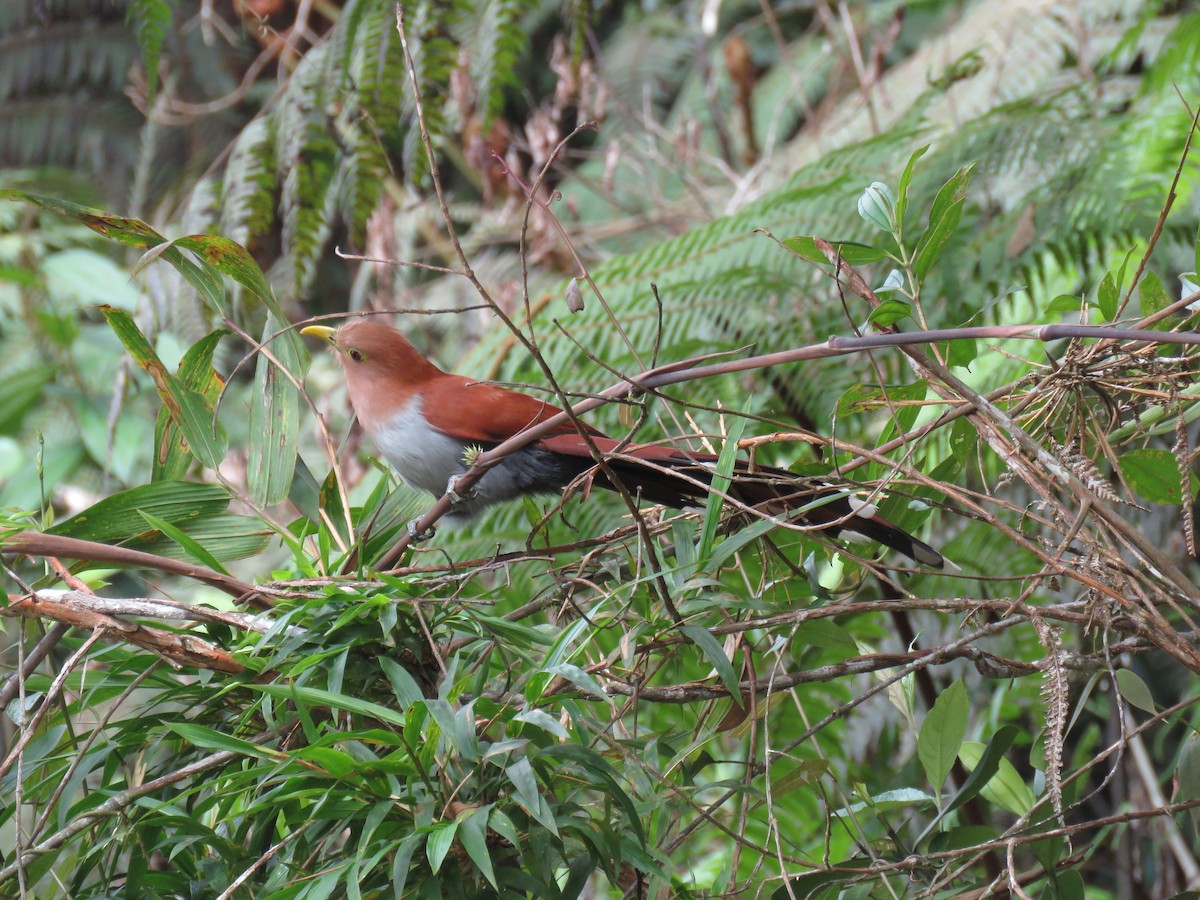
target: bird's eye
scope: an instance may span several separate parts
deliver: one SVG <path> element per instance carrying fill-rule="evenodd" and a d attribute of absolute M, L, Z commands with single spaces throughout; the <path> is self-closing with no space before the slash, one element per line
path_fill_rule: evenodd
<path fill-rule="evenodd" d="M 356 349 L 350 349 L 348 352 L 349 357 L 356 362 L 363 361 L 364 355 L 360 350 Z"/>

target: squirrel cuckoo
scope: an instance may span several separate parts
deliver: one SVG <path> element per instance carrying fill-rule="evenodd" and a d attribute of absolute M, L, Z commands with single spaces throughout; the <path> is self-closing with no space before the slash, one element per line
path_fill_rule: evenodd
<path fill-rule="evenodd" d="M 409 485 L 440 497 L 467 468 L 468 447 L 487 449 L 560 412 L 559 408 L 526 395 L 443 371 L 420 354 L 396 329 L 358 319 L 338 327 L 308 326 L 300 331 L 331 343 L 344 370 L 348 391 L 356 416 L 383 456 Z M 833 538 L 843 532 L 875 541 L 927 566 L 942 568 L 946 562 L 936 550 L 876 515 L 873 507 L 848 494 L 845 487 L 803 479 L 784 469 L 750 466 L 740 461 L 733 473 L 728 495 L 771 516 L 791 513 L 794 521 L 822 529 Z M 556 494 L 596 464 L 586 441 L 569 421 L 553 433 L 511 454 L 486 473 L 467 496 L 460 498 L 446 519 L 464 521 L 493 504 L 528 494 Z M 653 445 L 624 444 L 588 427 L 589 439 L 606 457 L 608 467 L 630 492 L 654 503 L 679 508 L 701 504 L 709 492 L 716 455 Z M 604 472 L 597 470 L 593 483 L 615 491 Z"/>

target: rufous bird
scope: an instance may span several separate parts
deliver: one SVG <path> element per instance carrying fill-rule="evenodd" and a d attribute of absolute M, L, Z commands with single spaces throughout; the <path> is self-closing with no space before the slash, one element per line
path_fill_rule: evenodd
<path fill-rule="evenodd" d="M 527 395 L 440 370 L 392 327 L 357 319 L 338 328 L 311 325 L 300 332 L 331 343 L 344 370 L 349 396 L 358 420 L 381 454 L 409 485 L 441 497 L 467 469 L 472 448 L 489 449 L 562 411 L 558 407 Z M 941 568 L 947 563 L 939 552 L 874 513 L 874 507 L 848 493 L 848 487 L 804 478 L 784 469 L 749 465 L 739 461 L 732 475 L 728 496 L 767 515 L 786 515 L 799 524 L 814 526 L 833 538 L 843 532 L 878 542 L 926 566 Z M 587 440 L 566 420 L 554 432 L 514 452 L 484 474 L 468 495 L 458 499 L 446 520 L 468 520 L 489 506 L 522 496 L 556 494 L 597 465 Z M 622 443 L 587 426 L 588 439 L 606 458 L 607 466 L 629 493 L 650 502 L 677 508 L 702 505 L 709 492 L 717 455 L 662 446 Z M 595 470 L 591 483 L 615 491 L 602 469 Z"/>

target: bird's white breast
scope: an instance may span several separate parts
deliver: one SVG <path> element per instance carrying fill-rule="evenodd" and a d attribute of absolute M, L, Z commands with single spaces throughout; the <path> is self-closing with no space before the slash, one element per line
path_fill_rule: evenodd
<path fill-rule="evenodd" d="M 410 486 L 441 496 L 446 492 L 450 478 L 467 470 L 464 456 L 468 443 L 433 429 L 422 413 L 420 398 L 415 398 L 390 417 L 385 426 L 376 430 L 373 436 L 377 449 Z M 552 452 L 527 446 L 513 453 L 487 472 L 467 495 L 461 498 L 444 520 L 451 525 L 470 519 L 488 506 L 527 494 L 552 494 L 558 492 L 576 475 L 590 465 L 590 461 L 564 460 Z"/>
<path fill-rule="evenodd" d="M 409 485 L 438 496 L 444 494 L 450 477 L 465 471 L 463 457 L 465 444 L 432 428 L 422 414 L 420 397 L 415 397 L 390 418 L 386 424 L 373 435 L 378 450 Z"/>

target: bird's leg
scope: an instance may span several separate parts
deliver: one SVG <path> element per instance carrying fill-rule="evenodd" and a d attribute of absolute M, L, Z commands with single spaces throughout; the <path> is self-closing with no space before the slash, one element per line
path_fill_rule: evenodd
<path fill-rule="evenodd" d="M 415 518 L 407 523 L 407 529 L 414 542 L 423 542 L 432 539 L 437 531 L 432 525 L 422 531 L 418 531 L 419 518 Z"/>
<path fill-rule="evenodd" d="M 457 492 L 456 485 L 465 473 L 451 475 L 447 483 L 446 492 L 451 499 L 452 504 L 456 506 L 467 500 L 472 499 L 477 496 L 477 489 L 473 486 L 466 490 L 461 494 Z"/>

